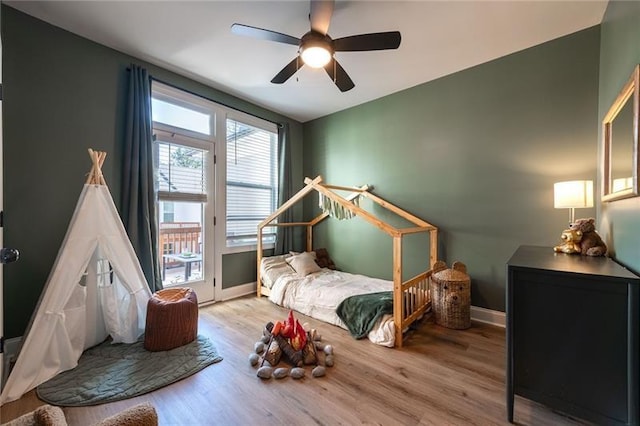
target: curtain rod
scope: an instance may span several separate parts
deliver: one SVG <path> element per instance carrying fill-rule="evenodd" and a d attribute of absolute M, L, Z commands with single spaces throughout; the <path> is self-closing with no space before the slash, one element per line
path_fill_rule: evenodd
<path fill-rule="evenodd" d="M 237 108 L 229 105 L 209 98 L 202 95 L 175 85 L 175 84 L 167 82 L 157 78 L 150 75 L 151 79 L 163 84 L 188 93 L 208 100 L 216 103 L 223 106 L 243 113 L 260 119 L 274 124 L 279 128 L 284 127 L 284 124 L 276 121 L 271 120 L 255 114 Z M 126 67 L 127 72 L 131 70 L 131 67 Z"/>

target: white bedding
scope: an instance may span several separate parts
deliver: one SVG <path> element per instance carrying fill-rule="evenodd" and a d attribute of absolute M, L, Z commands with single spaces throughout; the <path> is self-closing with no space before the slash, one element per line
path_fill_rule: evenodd
<path fill-rule="evenodd" d="M 274 281 L 281 275 L 291 273 L 295 273 L 295 271 L 286 261 L 287 258 L 291 257 L 290 253 L 285 255 L 271 256 L 262 258 L 260 268 L 260 272 L 263 285 L 270 289 L 273 285 Z"/>
<path fill-rule="evenodd" d="M 393 290 L 393 283 L 389 281 L 324 268 L 320 272 L 316 272 L 300 278 L 295 272 L 285 273 L 281 275 L 274 281 L 270 291 L 269 300 L 277 304 L 315 318 L 346 329 L 346 326 L 336 313 L 337 306 L 346 298 L 355 295 Z M 374 343 L 390 347 L 394 347 L 395 329 L 391 315 L 385 315 L 368 335 L 369 339 Z"/>

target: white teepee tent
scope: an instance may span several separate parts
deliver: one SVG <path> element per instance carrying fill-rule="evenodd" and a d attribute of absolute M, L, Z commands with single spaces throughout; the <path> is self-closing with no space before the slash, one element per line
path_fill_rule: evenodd
<path fill-rule="evenodd" d="M 114 342 L 133 343 L 144 333 L 147 303 L 151 293 L 136 256 L 100 170 L 107 153 L 89 150 L 93 166 L 82 191 L 65 237 L 28 329 L 16 363 L 0 395 L 0 404 L 20 398 L 25 393 L 63 371 L 74 368 L 83 351 L 103 341 L 110 335 Z"/>

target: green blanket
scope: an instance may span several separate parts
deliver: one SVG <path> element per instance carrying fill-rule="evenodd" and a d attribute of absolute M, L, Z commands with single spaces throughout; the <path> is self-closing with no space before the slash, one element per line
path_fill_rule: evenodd
<path fill-rule="evenodd" d="M 358 339 L 366 337 L 373 327 L 378 319 L 384 315 L 393 313 L 393 293 L 390 291 L 350 296 L 341 302 L 336 309 L 336 312 L 339 317 L 346 325 L 352 336 Z"/>

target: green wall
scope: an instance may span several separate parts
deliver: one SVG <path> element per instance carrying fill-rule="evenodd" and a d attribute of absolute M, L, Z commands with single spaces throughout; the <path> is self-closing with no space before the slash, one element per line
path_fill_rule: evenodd
<path fill-rule="evenodd" d="M 327 182 L 341 185 L 372 184 L 376 194 L 439 227 L 439 257 L 450 265 L 456 259 L 466 264 L 472 279 L 472 305 L 504 311 L 505 264 L 516 248 L 522 244 L 554 246 L 568 222 L 568 211 L 553 209 L 553 182 L 565 180 L 596 178 L 598 92 L 599 26 L 588 29 L 362 105 L 303 124 L 306 176 L 322 175 Z M 359 219 L 349 222 L 327 221 L 317 230 L 315 247 L 326 246 L 339 267 L 345 270 L 391 279 L 391 238 Z M 410 275 L 429 264 L 425 240 L 408 242 L 404 252 Z M 317 213 L 316 201 L 305 202 L 305 216 Z M 577 217 L 595 216 L 595 209 L 577 210 Z"/>
<path fill-rule="evenodd" d="M 600 75 L 598 115 L 600 123 L 629 77 L 633 69 L 640 61 L 640 1 L 610 1 L 607 8 L 601 27 Z M 609 248 L 610 254 L 619 262 L 640 274 L 640 197 L 599 204 L 599 229 Z M 601 148 L 597 157 L 602 161 L 602 152 Z"/>
<path fill-rule="evenodd" d="M 3 5 L 2 11 L 3 73 L 3 100 L 5 245 L 18 248 L 21 253 L 20 261 L 4 268 L 4 294 L 5 332 L 8 339 L 22 334 L 37 302 L 65 233 L 90 165 L 87 147 L 107 151 L 108 156 L 103 170 L 116 204 L 120 206 L 120 196 L 124 106 L 127 66 L 133 62 L 146 67 L 155 78 L 229 106 L 274 121 L 288 121 L 291 126 L 294 182 L 302 182 L 302 124 L 171 72 L 64 31 Z M 224 255 L 223 268 L 228 264 L 233 265 L 223 276 L 222 288 L 255 280 L 255 261 L 237 266 L 236 255 L 242 260 L 255 254 Z"/>

